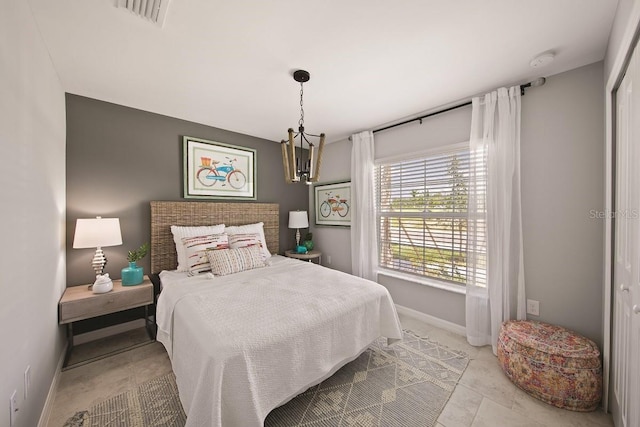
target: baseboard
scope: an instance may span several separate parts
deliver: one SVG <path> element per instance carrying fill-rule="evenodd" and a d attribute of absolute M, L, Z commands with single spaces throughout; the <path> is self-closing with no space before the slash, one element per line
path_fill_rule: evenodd
<path fill-rule="evenodd" d="M 78 345 L 110 336 L 125 332 L 145 326 L 145 319 L 137 319 L 135 320 L 103 328 L 74 336 L 74 345 Z"/>
<path fill-rule="evenodd" d="M 38 427 L 47 427 L 48 423 L 53 407 L 56 395 L 56 391 L 58 386 L 59 379 L 61 374 L 66 354 L 66 345 L 62 351 L 59 358 L 54 377 L 48 392 L 47 397 L 38 422 Z"/>
<path fill-rule="evenodd" d="M 462 336 L 466 336 L 466 327 L 444 320 L 410 308 L 396 304 L 396 308 L 398 313 L 411 317 L 426 323 L 440 328 L 448 331 Z"/>

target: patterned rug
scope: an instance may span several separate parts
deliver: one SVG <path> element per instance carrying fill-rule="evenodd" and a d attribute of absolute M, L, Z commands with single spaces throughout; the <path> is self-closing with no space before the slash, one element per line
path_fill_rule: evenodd
<path fill-rule="evenodd" d="M 406 330 L 402 341 L 387 347 L 385 339 L 379 339 L 355 360 L 346 365 L 325 381 L 311 388 L 269 414 L 265 422 L 266 427 L 303 426 L 313 427 L 346 426 L 382 426 L 387 427 L 434 426 L 440 414 L 468 363 L 468 357 L 465 353 L 449 349 Z M 184 426 L 186 418 L 179 400 L 173 373 L 150 381 L 136 388 L 111 398 L 85 411 L 78 412 L 65 423 L 64 427 L 95 427 L 111 425 L 137 427 Z"/>

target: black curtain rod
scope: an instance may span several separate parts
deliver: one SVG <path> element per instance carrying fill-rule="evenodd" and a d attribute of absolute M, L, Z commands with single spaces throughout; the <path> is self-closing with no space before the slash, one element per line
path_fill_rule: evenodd
<path fill-rule="evenodd" d="M 469 101 L 464 103 L 457 105 L 441 110 L 427 114 L 422 116 L 407 120 L 391 125 L 381 128 L 373 130 L 372 132 L 375 133 L 396 127 L 419 120 L 422 125 L 422 120 L 429 117 L 447 112 L 453 110 L 466 106 L 471 105 L 473 101 Z"/>
<path fill-rule="evenodd" d="M 450 107 L 434 112 L 429 113 L 422 116 L 407 120 L 381 128 L 373 130 L 372 132 L 375 133 L 386 130 L 419 120 L 422 124 L 422 120 L 429 117 L 440 114 L 473 104 L 471 100 L 467 102 L 463 103 Z M 546 81 L 545 77 L 541 77 L 531 82 L 525 84 L 521 85 L 520 84 L 521 96 L 524 96 L 526 88 L 533 87 L 542 86 Z"/>

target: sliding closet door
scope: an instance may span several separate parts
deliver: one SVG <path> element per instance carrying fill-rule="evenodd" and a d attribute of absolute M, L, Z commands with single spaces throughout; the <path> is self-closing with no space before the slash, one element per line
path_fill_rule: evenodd
<path fill-rule="evenodd" d="M 613 349 L 612 356 L 613 388 L 615 403 L 613 410 L 618 413 L 616 417 L 624 427 L 640 427 L 640 363 L 640 276 L 640 180 L 640 65 L 636 48 L 622 83 L 617 92 L 616 179 L 615 234 L 615 252 L 613 326 Z"/>
<path fill-rule="evenodd" d="M 640 50 L 636 46 L 631 62 L 633 84 L 636 89 L 632 91 L 631 104 L 628 126 L 630 130 L 628 139 L 629 153 L 629 186 L 628 191 L 631 208 L 628 212 L 631 254 L 632 274 L 629 292 L 622 290 L 625 300 L 625 309 L 631 306 L 630 342 L 628 391 L 629 393 L 628 426 L 640 426 Z"/>
<path fill-rule="evenodd" d="M 618 215 L 615 220 L 615 264 L 614 277 L 616 289 L 614 293 L 613 350 L 613 384 L 615 401 L 614 410 L 619 412 L 623 427 L 629 427 L 628 419 L 629 401 L 629 341 L 627 337 L 630 332 L 631 315 L 630 286 L 631 275 L 630 270 L 630 259 L 628 227 L 629 223 L 627 219 Z M 628 186 L 629 117 L 632 91 L 631 76 L 628 69 L 624 79 L 617 92 L 617 126 L 616 157 L 616 203 L 615 210 L 618 214 L 627 208 Z"/>

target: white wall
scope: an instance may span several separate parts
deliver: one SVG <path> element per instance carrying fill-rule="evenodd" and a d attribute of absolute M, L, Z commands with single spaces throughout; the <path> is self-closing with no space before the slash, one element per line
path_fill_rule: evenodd
<path fill-rule="evenodd" d="M 548 78 L 545 86 L 528 90 L 522 101 L 522 192 L 525 271 L 528 298 L 539 300 L 541 314 L 537 319 L 566 326 L 602 344 L 602 222 L 589 216 L 591 210 L 603 210 L 604 98 L 602 88 L 604 63 L 600 62 Z M 416 152 L 442 144 L 451 144 L 468 140 L 470 125 L 470 108 L 466 107 L 425 120 L 422 125 L 415 123 L 375 134 L 376 158 Z M 379 281 L 389 289 L 396 303 L 464 327 L 464 295 L 379 275 Z M 349 230 L 328 235 L 323 227 L 314 233 L 321 251 L 334 259 L 349 252 Z M 330 145 L 323 162 L 323 179 L 334 174 L 333 164 L 348 164 L 351 144 L 346 140 Z"/>
<path fill-rule="evenodd" d="M 57 323 L 57 304 L 65 286 L 64 228 L 65 212 L 65 116 L 64 93 L 26 1 L 7 0 L 1 3 L 0 24 L 0 186 L 2 237 L 0 249 L 0 339 L 2 345 L 0 360 L 2 375 L 0 382 L 0 426 L 9 426 L 8 398 L 13 390 L 17 390 L 19 411 L 14 426 L 34 427 L 38 423 L 63 350 L 64 337 Z M 24 400 L 24 372 L 27 365 L 31 366 L 31 385 L 28 398 Z"/>

